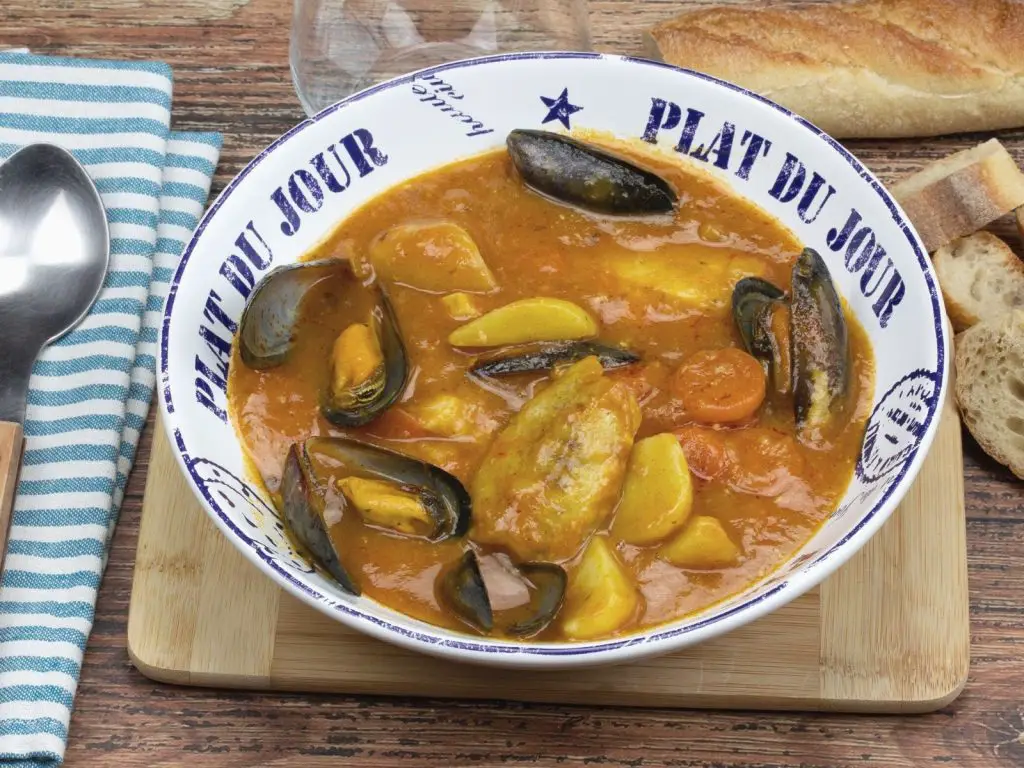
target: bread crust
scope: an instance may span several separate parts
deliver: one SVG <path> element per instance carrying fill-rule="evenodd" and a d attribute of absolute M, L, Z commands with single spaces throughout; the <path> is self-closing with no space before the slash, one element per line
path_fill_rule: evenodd
<path fill-rule="evenodd" d="M 794 8 L 725 7 L 686 12 L 650 29 L 650 51 L 667 62 L 716 76 L 760 93 L 810 120 L 832 136 L 890 138 L 1002 129 L 1024 125 L 1024 4 L 1011 0 L 864 0 L 857 2 Z"/>
<path fill-rule="evenodd" d="M 977 147 L 954 154 L 928 166 L 916 173 L 889 186 L 890 191 L 904 209 L 930 253 L 958 238 L 972 234 L 1004 215 L 1024 204 L 1024 175 L 1008 151 L 994 138 Z"/>

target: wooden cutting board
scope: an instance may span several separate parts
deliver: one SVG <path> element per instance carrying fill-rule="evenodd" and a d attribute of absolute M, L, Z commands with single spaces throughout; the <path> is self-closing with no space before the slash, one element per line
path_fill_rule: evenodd
<path fill-rule="evenodd" d="M 954 408 L 947 404 L 935 443 L 917 481 L 896 513 L 862 551 L 823 585 L 762 620 L 690 650 L 625 666 L 544 673 L 485 669 L 441 661 L 370 639 L 347 629 L 285 593 L 246 562 L 203 512 L 178 468 L 161 427 L 156 428 L 141 524 L 128 628 L 128 651 L 142 673 L 157 680 L 187 685 L 391 695 L 411 695 L 667 707 L 753 708 L 877 712 L 920 712 L 938 709 L 957 697 L 969 673 L 969 634 L 961 432 Z"/>

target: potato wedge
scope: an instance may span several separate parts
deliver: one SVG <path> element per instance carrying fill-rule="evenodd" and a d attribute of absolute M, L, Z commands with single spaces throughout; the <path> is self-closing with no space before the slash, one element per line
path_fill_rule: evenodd
<path fill-rule="evenodd" d="M 406 224 L 391 228 L 380 236 L 369 246 L 369 257 L 376 273 L 386 282 L 396 282 L 427 291 L 489 291 L 498 285 L 474 241 L 466 231 L 454 223 L 442 221 Z"/>
<path fill-rule="evenodd" d="M 556 562 L 573 556 L 597 527 L 607 519 L 618 496 L 634 436 L 640 422 L 640 410 L 628 387 L 605 376 L 597 357 L 590 356 L 573 365 L 526 404 L 491 443 L 472 482 L 473 513 L 472 536 L 476 542 L 504 547 L 520 561 Z"/>
<path fill-rule="evenodd" d="M 718 519 L 710 516 L 695 516 L 679 535 L 667 543 L 659 552 L 662 557 L 676 566 L 698 570 L 722 568 L 734 565 L 738 562 L 741 552 L 739 548 L 731 539 Z"/>
<path fill-rule="evenodd" d="M 477 429 L 478 406 L 456 395 L 442 393 L 413 406 L 407 407 L 410 413 L 422 427 L 433 434 L 449 437 L 472 435 Z"/>
<path fill-rule="evenodd" d="M 562 631 L 567 638 L 573 640 L 586 640 L 607 635 L 622 626 L 635 614 L 640 598 L 639 593 L 617 558 L 608 540 L 602 537 L 593 537 L 576 568 L 571 572 L 562 614 Z"/>
<path fill-rule="evenodd" d="M 539 297 L 516 301 L 487 313 L 452 332 L 447 339 L 451 345 L 461 347 L 491 347 L 538 341 L 571 340 L 596 336 L 598 329 L 597 324 L 587 312 L 575 304 L 560 299 Z"/>
<path fill-rule="evenodd" d="M 476 303 L 471 295 L 463 292 L 455 292 L 442 297 L 441 301 L 451 318 L 460 321 L 469 320 L 480 316 L 481 312 L 476 305 Z"/>
<path fill-rule="evenodd" d="M 670 433 L 662 433 L 641 440 L 634 445 L 628 465 L 622 494 L 611 530 L 613 536 L 625 542 L 637 545 L 647 545 L 663 540 L 685 523 L 691 513 L 693 502 L 693 486 L 685 454 L 676 436 Z"/>

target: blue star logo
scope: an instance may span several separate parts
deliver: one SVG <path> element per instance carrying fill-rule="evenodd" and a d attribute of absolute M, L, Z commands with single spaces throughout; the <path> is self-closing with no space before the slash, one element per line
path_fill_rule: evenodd
<path fill-rule="evenodd" d="M 552 98 L 541 96 L 540 99 L 549 109 L 547 116 L 543 119 L 542 123 L 547 123 L 554 120 L 559 120 L 566 129 L 571 128 L 569 119 L 571 115 L 583 109 L 583 108 L 570 103 L 566 87 L 557 98 Z"/>

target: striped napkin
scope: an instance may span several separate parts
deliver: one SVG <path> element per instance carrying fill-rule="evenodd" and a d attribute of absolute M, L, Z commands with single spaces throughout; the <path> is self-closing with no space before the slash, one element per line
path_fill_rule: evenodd
<path fill-rule="evenodd" d="M 156 347 L 160 315 L 175 265 L 204 208 L 221 146 L 220 134 L 170 132 L 172 73 L 165 64 L 81 60 L 0 52 L 0 161 L 28 143 L 47 140 L 71 150 L 95 180 L 107 210 L 111 239 L 111 269 L 97 303 L 81 325 L 44 351 L 33 370 L 25 424 L 25 451 L 12 519 L 7 559 L 0 586 L 0 765 L 55 766 L 62 762 L 74 695 L 110 539 L 154 388 Z"/>

